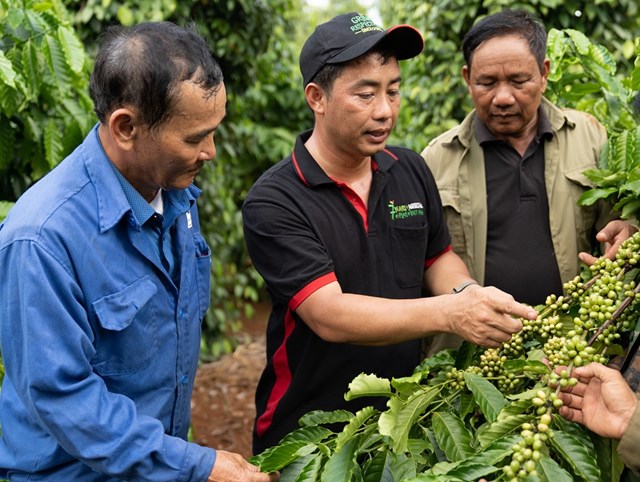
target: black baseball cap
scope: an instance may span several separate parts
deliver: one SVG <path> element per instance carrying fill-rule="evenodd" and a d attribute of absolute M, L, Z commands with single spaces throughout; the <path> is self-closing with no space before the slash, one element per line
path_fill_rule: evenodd
<path fill-rule="evenodd" d="M 385 30 L 368 17 L 356 12 L 352 12 L 336 16 L 327 22 L 317 26 L 302 48 L 299 61 L 304 86 L 310 83 L 325 64 L 335 64 L 352 60 L 364 54 L 384 40 L 395 53 L 397 59 L 402 60 L 414 57 L 421 53 L 424 47 L 424 41 L 420 32 L 415 28 L 409 25 L 398 25 Z"/>

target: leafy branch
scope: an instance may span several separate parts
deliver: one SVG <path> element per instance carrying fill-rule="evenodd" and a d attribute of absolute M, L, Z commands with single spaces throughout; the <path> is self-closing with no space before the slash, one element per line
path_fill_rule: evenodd
<path fill-rule="evenodd" d="M 635 269 L 640 259 L 640 232 L 623 242 L 615 260 L 600 259 L 589 269 L 590 279 L 578 277 L 564 284 L 564 295 L 557 297 L 551 294 L 538 310 L 537 320 L 523 320 L 523 330 L 496 349 L 481 349 L 466 343 L 457 351 L 446 350 L 424 360 L 409 377 L 390 380 L 362 373 L 351 382 L 345 395 L 347 401 L 363 397 L 385 397 L 388 409 L 381 412 L 368 406 L 354 414 L 344 410 L 329 412 L 315 411 L 302 417 L 299 428 L 287 436 L 277 445 L 254 457 L 253 461 L 265 471 L 281 471 L 283 481 L 358 481 L 381 480 L 413 482 L 436 480 L 442 481 L 511 480 L 567 481 L 571 480 L 604 481 L 619 473 L 622 465 L 613 448 L 583 428 L 558 416 L 557 411 L 562 405 L 557 392 L 563 387 L 577 382 L 565 368 L 558 375 L 553 369 L 561 366 L 574 367 L 596 360 L 603 363 L 623 349 L 617 343 L 621 334 L 633 330 L 640 315 L 640 269 Z M 331 431 L 327 426 L 336 424 L 342 427 Z M 595 451 L 593 439 L 597 441 L 600 450 Z"/>
<path fill-rule="evenodd" d="M 628 76 L 621 78 L 617 75 L 617 67 L 613 57 L 605 47 L 592 43 L 583 33 L 568 29 L 563 31 L 552 30 L 549 34 L 549 55 L 551 59 L 552 70 L 549 76 L 549 84 L 552 100 L 563 100 L 574 107 L 591 113 L 607 127 L 608 141 L 601 152 L 599 168 L 585 171 L 585 175 L 595 186 L 584 193 L 578 201 L 580 205 L 588 206 L 600 201 L 608 201 L 623 219 L 639 218 L 640 209 L 640 93 L 640 38 L 635 41 L 636 58 L 633 69 Z"/>

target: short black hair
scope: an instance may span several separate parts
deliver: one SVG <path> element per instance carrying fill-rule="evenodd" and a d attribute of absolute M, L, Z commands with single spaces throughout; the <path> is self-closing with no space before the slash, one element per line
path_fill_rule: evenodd
<path fill-rule="evenodd" d="M 147 22 L 132 27 L 110 26 L 103 35 L 90 82 L 90 94 L 94 103 L 94 109 L 99 120 L 104 124 L 108 114 L 125 105 L 130 105 L 137 110 L 143 122 L 151 129 L 171 117 L 175 108 L 177 87 L 179 83 L 187 80 L 196 83 L 209 95 L 215 95 L 223 81 L 222 71 L 203 38 L 191 27 L 184 28 L 170 22 Z"/>
<path fill-rule="evenodd" d="M 516 35 L 526 40 L 542 73 L 546 54 L 547 33 L 541 21 L 524 10 L 517 10 L 507 9 L 501 12 L 485 17 L 478 22 L 468 31 L 463 40 L 462 49 L 467 68 L 471 69 L 474 52 L 479 45 L 492 38 L 510 35 Z"/>

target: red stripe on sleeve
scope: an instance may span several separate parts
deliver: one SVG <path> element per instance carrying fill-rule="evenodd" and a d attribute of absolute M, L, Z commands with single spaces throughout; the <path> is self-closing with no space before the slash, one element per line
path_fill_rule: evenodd
<path fill-rule="evenodd" d="M 324 275 L 314 280 L 308 284 L 292 297 L 290 301 L 288 306 L 291 311 L 295 311 L 300 304 L 309 296 L 317 290 L 322 287 L 332 282 L 337 281 L 336 274 L 332 272 Z"/>
<path fill-rule="evenodd" d="M 268 400 L 265 410 L 256 421 L 256 434 L 261 437 L 271 426 L 276 408 L 290 386 L 292 376 L 286 349 L 286 344 L 295 326 L 295 321 L 291 313 L 310 295 L 318 289 L 332 282 L 337 280 L 335 273 L 331 272 L 320 277 L 311 282 L 293 296 L 289 304 L 289 308 L 285 315 L 284 323 L 285 331 L 282 343 L 276 350 L 273 357 L 273 368 L 276 379 Z"/>
<path fill-rule="evenodd" d="M 444 254 L 452 250 L 452 246 L 449 244 L 444 250 L 434 257 L 430 258 L 425 261 L 425 268 L 429 268 L 430 266 L 434 264 L 437 259 Z"/>
<path fill-rule="evenodd" d="M 289 310 L 285 314 L 285 324 L 284 322 L 285 332 L 283 342 L 274 353 L 273 362 L 273 367 L 276 379 L 268 400 L 267 405 L 265 410 L 256 421 L 256 432 L 258 436 L 262 436 L 269 428 L 273 420 L 274 413 L 280 401 L 288 389 L 290 385 L 292 377 L 287 355 L 286 346 L 287 341 L 295 326 L 295 322 Z"/>

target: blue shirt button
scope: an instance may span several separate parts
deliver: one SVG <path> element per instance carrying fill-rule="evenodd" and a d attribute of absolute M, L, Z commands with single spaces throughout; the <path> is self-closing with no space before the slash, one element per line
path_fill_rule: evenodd
<path fill-rule="evenodd" d="M 187 375 L 183 375 L 181 378 L 181 383 L 183 384 L 187 384 L 188 380 L 188 376 Z"/>

